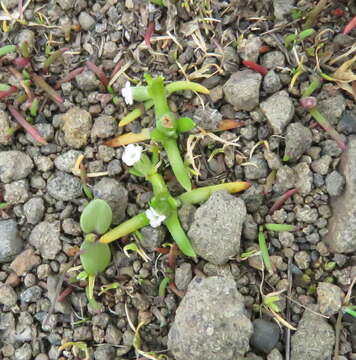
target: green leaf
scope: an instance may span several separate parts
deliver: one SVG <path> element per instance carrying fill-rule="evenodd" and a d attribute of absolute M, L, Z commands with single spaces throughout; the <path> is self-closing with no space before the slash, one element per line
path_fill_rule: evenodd
<path fill-rule="evenodd" d="M 83 280 L 87 279 L 88 275 L 89 274 L 85 271 L 83 271 L 79 273 L 76 278 L 78 280 Z"/>
<path fill-rule="evenodd" d="M 166 291 L 167 287 L 171 280 L 169 277 L 165 277 L 165 279 L 164 277 L 160 283 L 159 288 L 159 296 L 161 297 L 165 297 L 166 293 Z"/>
<path fill-rule="evenodd" d="M 295 230 L 295 226 L 294 225 L 284 224 L 275 224 L 271 223 L 269 224 L 265 224 L 265 227 L 267 230 L 279 232 L 288 231 L 293 231 Z"/>
<path fill-rule="evenodd" d="M 5 55 L 16 51 L 17 47 L 14 45 L 7 45 L 0 48 L 0 56 L 4 56 Z"/>
<path fill-rule="evenodd" d="M 177 119 L 177 131 L 180 133 L 186 132 L 191 130 L 195 128 L 196 124 L 191 118 L 187 117 L 182 117 Z"/>
<path fill-rule="evenodd" d="M 86 273 L 90 276 L 92 276 L 104 271 L 110 263 L 111 259 L 111 252 L 109 246 L 103 243 L 92 242 L 87 240 L 82 243 L 81 248 L 82 253 L 80 256 L 81 262 Z"/>
<path fill-rule="evenodd" d="M 102 234 L 106 232 L 109 228 L 111 224 L 112 220 L 112 212 L 111 208 L 104 200 L 98 199 L 94 199 L 87 205 L 81 215 L 80 222 L 81 229 L 85 233 L 91 233 Z"/>

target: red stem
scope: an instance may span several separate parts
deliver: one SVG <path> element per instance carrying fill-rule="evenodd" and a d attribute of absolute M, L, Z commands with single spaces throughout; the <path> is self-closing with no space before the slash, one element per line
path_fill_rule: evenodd
<path fill-rule="evenodd" d="M 268 213 L 273 214 L 273 212 L 281 208 L 286 201 L 292 196 L 299 191 L 297 190 L 299 189 L 294 188 L 290 190 L 289 190 L 280 196 L 275 202 Z"/>
<path fill-rule="evenodd" d="M 144 36 L 144 40 L 147 46 L 150 47 L 151 45 L 151 38 L 155 30 L 155 26 L 154 22 L 150 22 L 148 26 Z"/>
<path fill-rule="evenodd" d="M 59 89 L 61 85 L 62 84 L 70 81 L 76 77 L 78 75 L 84 71 L 85 67 L 78 67 L 70 72 L 61 79 L 57 81 L 57 82 L 54 88 L 57 89 Z"/>
<path fill-rule="evenodd" d="M 266 75 L 268 73 L 268 69 L 265 67 L 261 65 L 255 63 L 255 62 L 247 60 L 243 60 L 242 63 L 247 67 L 261 74 L 262 75 Z"/>
<path fill-rule="evenodd" d="M 59 302 L 63 302 L 66 298 L 69 295 L 73 292 L 73 288 L 72 286 L 68 286 L 67 288 L 63 290 L 61 294 L 58 296 L 57 301 Z"/>
<path fill-rule="evenodd" d="M 9 90 L 4 91 L 0 91 L 0 100 L 5 98 L 9 96 L 13 93 L 17 91 L 19 89 L 15 86 L 11 86 Z"/>
<path fill-rule="evenodd" d="M 351 20 L 345 27 L 342 33 L 342 34 L 346 35 L 353 30 L 356 26 L 356 16 L 354 16 Z"/>
<path fill-rule="evenodd" d="M 109 82 L 109 81 L 102 69 L 101 69 L 92 62 L 91 61 L 87 61 L 86 64 L 87 67 L 96 74 L 99 79 L 105 87 L 107 87 Z"/>

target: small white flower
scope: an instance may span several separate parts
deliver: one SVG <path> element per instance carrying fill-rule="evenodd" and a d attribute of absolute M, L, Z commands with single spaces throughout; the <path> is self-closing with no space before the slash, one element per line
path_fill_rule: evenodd
<path fill-rule="evenodd" d="M 151 227 L 155 228 L 161 225 L 161 224 L 166 218 L 167 217 L 158 213 L 151 207 L 145 211 L 145 213 L 150 222 Z"/>
<path fill-rule="evenodd" d="M 141 146 L 132 144 L 128 144 L 130 145 L 126 146 L 122 156 L 122 160 L 126 165 L 131 166 L 132 166 L 140 160 L 143 149 Z"/>
<path fill-rule="evenodd" d="M 127 81 L 124 88 L 121 89 L 121 93 L 124 98 L 126 104 L 131 105 L 133 104 L 133 98 L 132 89 L 131 85 L 129 81 Z"/>

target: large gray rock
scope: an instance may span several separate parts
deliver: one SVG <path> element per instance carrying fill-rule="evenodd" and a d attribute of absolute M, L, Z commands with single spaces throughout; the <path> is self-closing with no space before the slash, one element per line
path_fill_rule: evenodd
<path fill-rule="evenodd" d="M 346 180 L 345 192 L 339 197 L 335 197 L 331 198 L 331 204 L 333 215 L 329 220 L 328 233 L 324 239 L 330 250 L 330 251 L 340 253 L 353 253 L 356 249 L 356 219 L 354 214 L 356 213 L 356 204 L 355 200 L 356 192 L 356 136 L 351 136 L 349 139 L 348 148 L 344 153 L 341 158 L 339 170 Z"/>
<path fill-rule="evenodd" d="M 234 280 L 230 278 L 213 276 L 204 279 L 194 278 L 190 284 L 187 292 L 176 312 L 175 320 L 168 334 L 168 347 L 176 360 L 192 359 L 197 360 L 232 360 L 244 355 L 249 349 L 249 340 L 253 331 L 252 324 L 245 314 L 243 298 L 236 288 Z"/>
<path fill-rule="evenodd" d="M 282 134 L 285 128 L 289 123 L 292 119 L 294 115 L 294 107 L 293 103 L 285 89 L 276 93 L 260 104 L 261 109 L 264 113 L 270 125 L 273 130 L 274 134 L 278 135 Z"/>
<path fill-rule="evenodd" d="M 318 315 L 316 315 L 306 310 L 298 326 L 296 333 L 292 336 L 291 343 L 291 360 L 327 360 L 331 359 L 333 348 L 335 341 L 335 336 L 333 328 L 327 321 L 326 319 Z"/>
<path fill-rule="evenodd" d="M 82 188 L 80 180 L 76 177 L 68 174 L 63 173 L 59 173 L 58 175 L 53 177 L 48 181 L 47 186 L 47 190 L 50 195 L 57 200 L 68 201 L 72 200 L 82 195 Z"/>
<path fill-rule="evenodd" d="M 238 254 L 240 247 L 240 241 L 243 223 L 246 216 L 246 209 L 244 201 L 229 194 L 223 191 L 213 193 L 208 201 L 198 208 L 194 215 L 194 220 L 189 231 L 188 235 L 197 254 L 206 260 L 214 264 L 224 264 L 228 262 L 230 258 Z"/>
<path fill-rule="evenodd" d="M 287 128 L 285 141 L 286 145 L 285 154 L 292 160 L 298 160 L 310 147 L 312 143 L 312 135 L 311 130 L 299 123 L 292 123 Z"/>
<path fill-rule="evenodd" d="M 259 93 L 262 77 L 260 74 L 251 70 L 243 70 L 232 74 L 228 81 L 225 83 L 223 88 L 225 96 L 227 102 L 234 106 L 234 109 L 237 111 L 241 110 L 250 111 L 254 109 L 258 105 L 259 101 Z"/>
<path fill-rule="evenodd" d="M 5 183 L 8 183 L 13 181 L 20 180 L 25 178 L 29 175 L 33 168 L 33 163 L 30 157 L 26 154 L 16 150 L 11 151 L 4 151 L 0 152 L 0 180 Z"/>
<path fill-rule="evenodd" d="M 23 242 L 18 233 L 17 225 L 16 221 L 11 219 L 9 220 L 0 220 L 0 263 L 2 263 L 10 261 L 22 250 L 23 246 Z"/>

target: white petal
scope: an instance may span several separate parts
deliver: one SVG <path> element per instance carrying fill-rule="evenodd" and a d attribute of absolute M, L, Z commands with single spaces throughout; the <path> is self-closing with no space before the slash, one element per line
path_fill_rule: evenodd
<path fill-rule="evenodd" d="M 161 224 L 166 218 L 165 216 L 158 213 L 151 207 L 148 209 L 147 209 L 145 213 L 150 222 L 151 227 L 155 228 L 161 225 Z"/>
<path fill-rule="evenodd" d="M 122 156 L 122 160 L 126 165 L 131 166 L 133 165 L 140 160 L 143 148 L 141 146 L 132 144 L 128 144 L 130 145 L 126 146 L 124 152 Z"/>
<path fill-rule="evenodd" d="M 121 89 L 121 93 L 124 98 L 126 104 L 131 105 L 133 104 L 133 100 L 132 89 L 129 81 L 127 81 L 124 88 Z"/>

